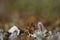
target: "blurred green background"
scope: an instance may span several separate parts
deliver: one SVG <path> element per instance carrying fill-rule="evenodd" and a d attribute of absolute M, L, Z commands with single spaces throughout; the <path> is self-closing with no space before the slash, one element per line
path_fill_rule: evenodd
<path fill-rule="evenodd" d="M 0 17 L 1 20 L 3 18 L 3 22 L 0 20 L 0 22 L 2 25 L 1 27 L 3 26 L 6 26 L 6 28 L 3 29 L 8 29 L 8 27 L 7 27 L 8 25 L 5 25 L 8 24 L 8 23 L 5 24 L 4 21 L 5 14 L 8 18 L 7 19 L 11 21 L 12 20 L 15 21 L 16 19 L 14 19 L 15 17 L 12 18 L 10 19 L 9 17 L 11 16 L 14 16 L 14 15 L 19 15 L 20 18 L 21 20 L 25 20 L 27 16 L 28 17 L 28 16 L 37 16 L 37 17 L 42 17 L 45 16 L 45 17 L 48 17 L 49 20 L 54 20 L 55 18 L 60 16 L 60 0 L 0 0 L 0 16 L 2 15 L 2 17 Z M 15 13 L 18 13 L 18 14 L 15 14 Z M 13 22 L 13 25 L 15 22 Z M 20 14 L 20 15 L 19 14 Z M 4 17 L 3 17 L 4 16 Z"/>

